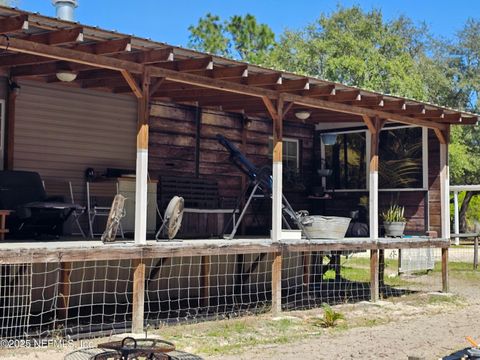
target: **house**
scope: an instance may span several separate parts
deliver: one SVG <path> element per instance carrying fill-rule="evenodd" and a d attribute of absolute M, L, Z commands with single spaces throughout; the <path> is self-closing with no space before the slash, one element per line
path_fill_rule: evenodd
<path fill-rule="evenodd" d="M 75 334 L 132 329 L 139 332 L 147 319 L 180 319 L 207 308 L 203 316 L 270 307 L 279 312 L 293 293 L 312 295 L 312 283 L 323 280 L 316 272 L 323 266 L 322 253 L 371 250 L 371 285 L 366 292 L 373 301 L 379 297 L 383 249 L 442 247 L 444 290 L 448 289 L 447 263 L 450 228 L 449 211 L 448 147 L 450 126 L 476 124 L 477 115 L 438 106 L 230 60 L 161 43 L 1 6 L 0 11 L 0 66 L 2 77 L 0 92 L 3 169 L 37 171 L 47 183 L 51 180 L 72 181 L 75 201 L 85 200 L 85 169 L 91 168 L 102 174 L 109 168 L 136 170 L 134 243 L 103 244 L 98 241 L 3 242 L 0 246 L 3 299 L 0 309 L 6 321 L 2 337 L 30 334 L 50 334 L 59 326 Z M 249 213 L 235 241 L 201 239 L 156 243 L 147 231 L 149 175 L 154 181 L 165 175 L 216 180 L 220 198 L 238 198 L 249 180 L 229 160 L 229 153 L 215 140 L 218 133 L 229 139 L 257 166 L 271 165 L 273 177 L 272 201 L 263 199 L 263 210 Z M 351 211 L 361 210 L 369 232 L 366 238 L 335 241 L 289 239 L 282 230 L 282 187 L 295 210 L 307 209 L 315 214 L 349 216 Z M 409 232 L 416 235 L 435 230 L 440 236 L 431 239 L 417 238 L 383 241 L 379 226 L 378 212 L 392 201 L 406 206 Z M 331 168 L 332 175 L 321 178 L 317 172 Z M 333 133 L 335 140 L 333 146 L 325 139 Z"/>

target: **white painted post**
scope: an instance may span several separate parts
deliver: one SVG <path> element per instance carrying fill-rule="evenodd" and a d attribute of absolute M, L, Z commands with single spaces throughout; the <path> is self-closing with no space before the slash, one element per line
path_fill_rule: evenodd
<path fill-rule="evenodd" d="M 282 185 L 282 177 L 283 167 L 282 162 L 274 159 L 273 162 L 273 169 L 272 173 L 273 177 L 272 206 L 272 233 L 271 237 L 273 242 L 277 242 L 281 240 L 282 226 Z M 282 143 L 281 141 L 275 145 L 280 147 L 279 151 L 281 155 L 282 147 Z"/>
<path fill-rule="evenodd" d="M 459 212 L 458 195 L 458 191 L 454 191 L 454 230 L 455 234 L 459 234 Z M 459 237 L 456 237 L 455 240 L 455 245 L 459 245 Z"/>
<path fill-rule="evenodd" d="M 148 147 L 149 127 L 148 123 L 149 113 L 149 93 L 150 77 L 147 72 L 142 77 L 142 97 L 138 97 L 138 117 L 137 140 L 136 176 L 135 212 L 135 231 L 134 236 L 135 244 L 140 245 L 146 244 L 147 214 L 148 177 Z"/>
<path fill-rule="evenodd" d="M 441 202 L 441 222 L 442 238 L 446 239 L 450 237 L 450 202 L 449 179 L 448 152 L 448 143 L 440 143 L 440 176 L 441 184 L 440 182 Z"/>
<path fill-rule="evenodd" d="M 134 234 L 135 244 L 146 244 L 147 214 L 147 205 L 148 183 L 148 149 L 143 149 L 137 149 L 136 178 L 135 210 L 135 236 Z"/>

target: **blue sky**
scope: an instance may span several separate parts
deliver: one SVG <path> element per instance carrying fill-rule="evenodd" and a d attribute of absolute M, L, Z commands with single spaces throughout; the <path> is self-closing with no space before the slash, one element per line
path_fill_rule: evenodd
<path fill-rule="evenodd" d="M 418 22 L 425 21 L 433 33 L 448 38 L 453 36 L 462 26 L 468 18 L 480 14 L 480 1 L 472 0 L 383 0 L 343 0 L 339 1 L 317 0 L 196 0 L 179 0 L 175 1 L 151 0 L 79 0 L 80 5 L 76 13 L 77 21 L 107 29 L 149 38 L 174 45 L 186 46 L 188 39 L 188 26 L 197 22 L 198 18 L 210 12 L 226 18 L 232 15 L 250 13 L 256 16 L 259 21 L 268 24 L 278 35 L 286 28 L 297 29 L 313 21 L 323 12 L 332 12 L 339 3 L 344 6 L 359 5 L 366 10 L 379 7 L 388 19 L 404 14 Z M 53 16 L 55 11 L 50 0 L 17 0 L 18 8 Z"/>

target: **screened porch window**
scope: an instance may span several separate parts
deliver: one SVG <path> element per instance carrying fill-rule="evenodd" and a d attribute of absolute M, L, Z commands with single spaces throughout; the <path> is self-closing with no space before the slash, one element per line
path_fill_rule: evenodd
<path fill-rule="evenodd" d="M 384 189 L 423 188 L 423 151 L 422 128 L 416 127 L 407 127 L 391 130 L 384 130 L 380 132 L 379 151 L 379 188 Z"/>
<path fill-rule="evenodd" d="M 329 146 L 325 146 L 325 169 L 333 169 L 333 174 L 327 178 L 327 189 L 366 189 L 366 131 L 349 133 L 338 134 L 336 144 Z"/>

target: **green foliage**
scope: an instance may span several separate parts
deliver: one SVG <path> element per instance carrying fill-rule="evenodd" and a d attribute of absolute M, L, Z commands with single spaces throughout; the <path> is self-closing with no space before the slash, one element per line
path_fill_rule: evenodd
<path fill-rule="evenodd" d="M 338 321 L 343 319 L 345 318 L 343 314 L 332 309 L 327 303 L 323 303 L 322 306 L 324 312 L 323 317 L 316 322 L 319 326 L 326 328 L 334 327 L 336 326 Z"/>
<path fill-rule="evenodd" d="M 322 14 L 317 21 L 298 31 L 288 30 L 280 37 L 279 45 L 275 47 L 269 59 L 269 66 L 290 71 L 340 82 L 349 85 L 420 99 L 426 99 L 426 92 L 423 86 L 421 72 L 415 61 L 414 55 L 422 48 L 422 41 L 419 37 L 420 30 L 415 27 L 404 17 L 387 23 L 379 10 L 373 10 L 367 13 L 363 12 L 359 6 L 348 8 L 339 8 L 331 15 Z"/>
<path fill-rule="evenodd" d="M 381 213 L 381 218 L 386 222 L 405 222 L 406 220 L 404 216 L 404 207 L 396 204 L 392 204 L 387 210 Z"/>
<path fill-rule="evenodd" d="M 196 26 L 190 26 L 189 46 L 197 50 L 249 62 L 260 64 L 264 62 L 267 55 L 271 50 L 275 43 L 275 39 L 273 31 L 267 25 L 258 23 L 253 15 L 249 14 L 242 16 L 235 15 L 231 17 L 226 21 L 221 21 L 219 16 L 208 13 L 205 18 L 201 18 Z"/>

